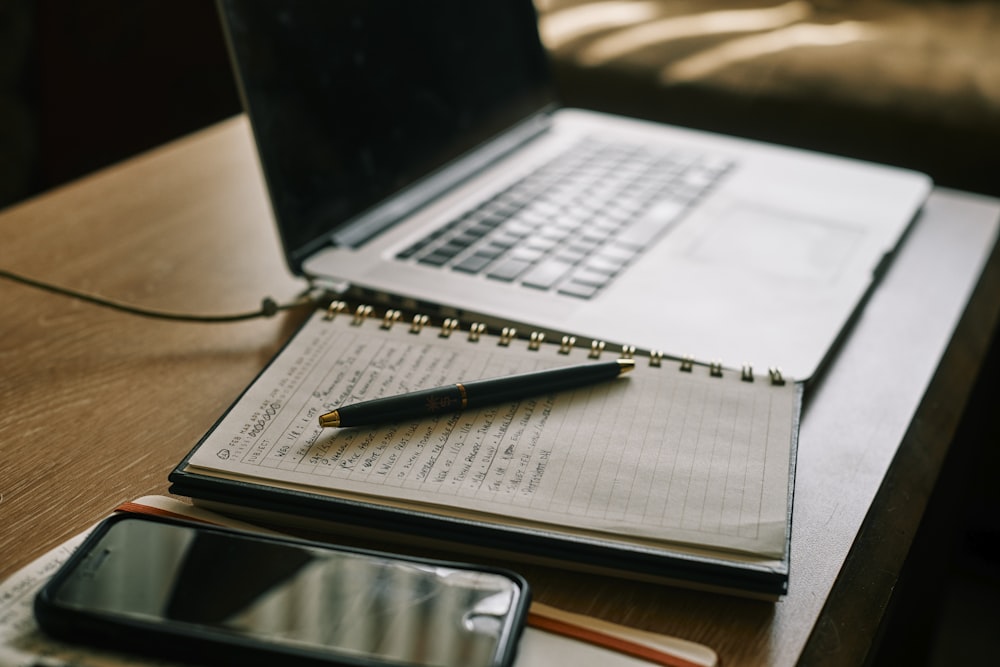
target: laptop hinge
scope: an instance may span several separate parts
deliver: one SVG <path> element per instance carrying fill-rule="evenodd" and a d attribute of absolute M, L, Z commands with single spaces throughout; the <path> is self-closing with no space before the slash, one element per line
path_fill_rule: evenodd
<path fill-rule="evenodd" d="M 333 233 L 329 238 L 331 244 L 340 247 L 357 247 L 429 204 L 464 181 L 479 173 L 548 130 L 551 124 L 551 110 L 547 109 L 534 115 L 463 156 L 453 161 L 395 195 L 387 202 L 365 212 Z"/>

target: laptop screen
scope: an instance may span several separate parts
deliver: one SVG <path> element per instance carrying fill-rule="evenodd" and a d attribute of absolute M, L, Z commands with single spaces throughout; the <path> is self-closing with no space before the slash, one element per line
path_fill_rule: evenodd
<path fill-rule="evenodd" d="M 550 103 L 546 57 L 537 33 L 537 21 L 531 0 L 437 0 L 428 3 L 409 0 L 339 0 L 335 2 L 220 0 L 220 9 L 289 265 L 296 271 L 305 256 L 330 238 L 330 232 Z"/>

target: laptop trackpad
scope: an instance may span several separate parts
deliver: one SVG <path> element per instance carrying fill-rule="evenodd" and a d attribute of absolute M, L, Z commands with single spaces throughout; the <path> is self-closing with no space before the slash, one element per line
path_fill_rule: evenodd
<path fill-rule="evenodd" d="M 757 205 L 742 205 L 727 208 L 707 226 L 705 234 L 688 248 L 687 256 L 693 261 L 726 266 L 733 270 L 743 270 L 784 279 L 823 283 L 834 282 L 850 261 L 854 250 L 863 242 L 864 234 L 861 229 L 842 223 Z"/>

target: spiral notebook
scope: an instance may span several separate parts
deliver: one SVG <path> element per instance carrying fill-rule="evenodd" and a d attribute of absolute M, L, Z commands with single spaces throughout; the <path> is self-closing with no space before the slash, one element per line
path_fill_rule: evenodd
<path fill-rule="evenodd" d="M 409 542 L 424 541 L 591 570 L 770 597 L 783 594 L 787 582 L 791 508 L 801 389 L 775 369 L 730 371 L 717 364 L 668 361 L 657 352 L 636 356 L 634 350 L 567 338 L 550 343 L 544 336 L 447 320 L 432 326 L 425 316 L 406 317 L 394 309 L 379 314 L 364 305 L 353 312 L 340 302 L 314 314 L 171 475 L 172 491 L 220 510 L 270 514 L 276 521 L 307 520 L 354 533 L 363 530 Z M 452 383 L 619 357 L 636 357 L 636 370 L 617 380 L 504 404 L 383 426 L 321 429 L 317 417 L 344 404 Z"/>

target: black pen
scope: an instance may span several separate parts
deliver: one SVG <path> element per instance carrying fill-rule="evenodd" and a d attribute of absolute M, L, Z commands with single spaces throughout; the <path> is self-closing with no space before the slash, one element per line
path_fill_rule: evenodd
<path fill-rule="evenodd" d="M 568 390 L 585 385 L 611 380 L 635 367 L 633 359 L 619 359 L 611 362 L 591 363 L 450 385 L 361 402 L 341 407 L 319 417 L 320 427 L 345 427 L 394 422 L 500 403 L 516 401 L 533 396 Z"/>

